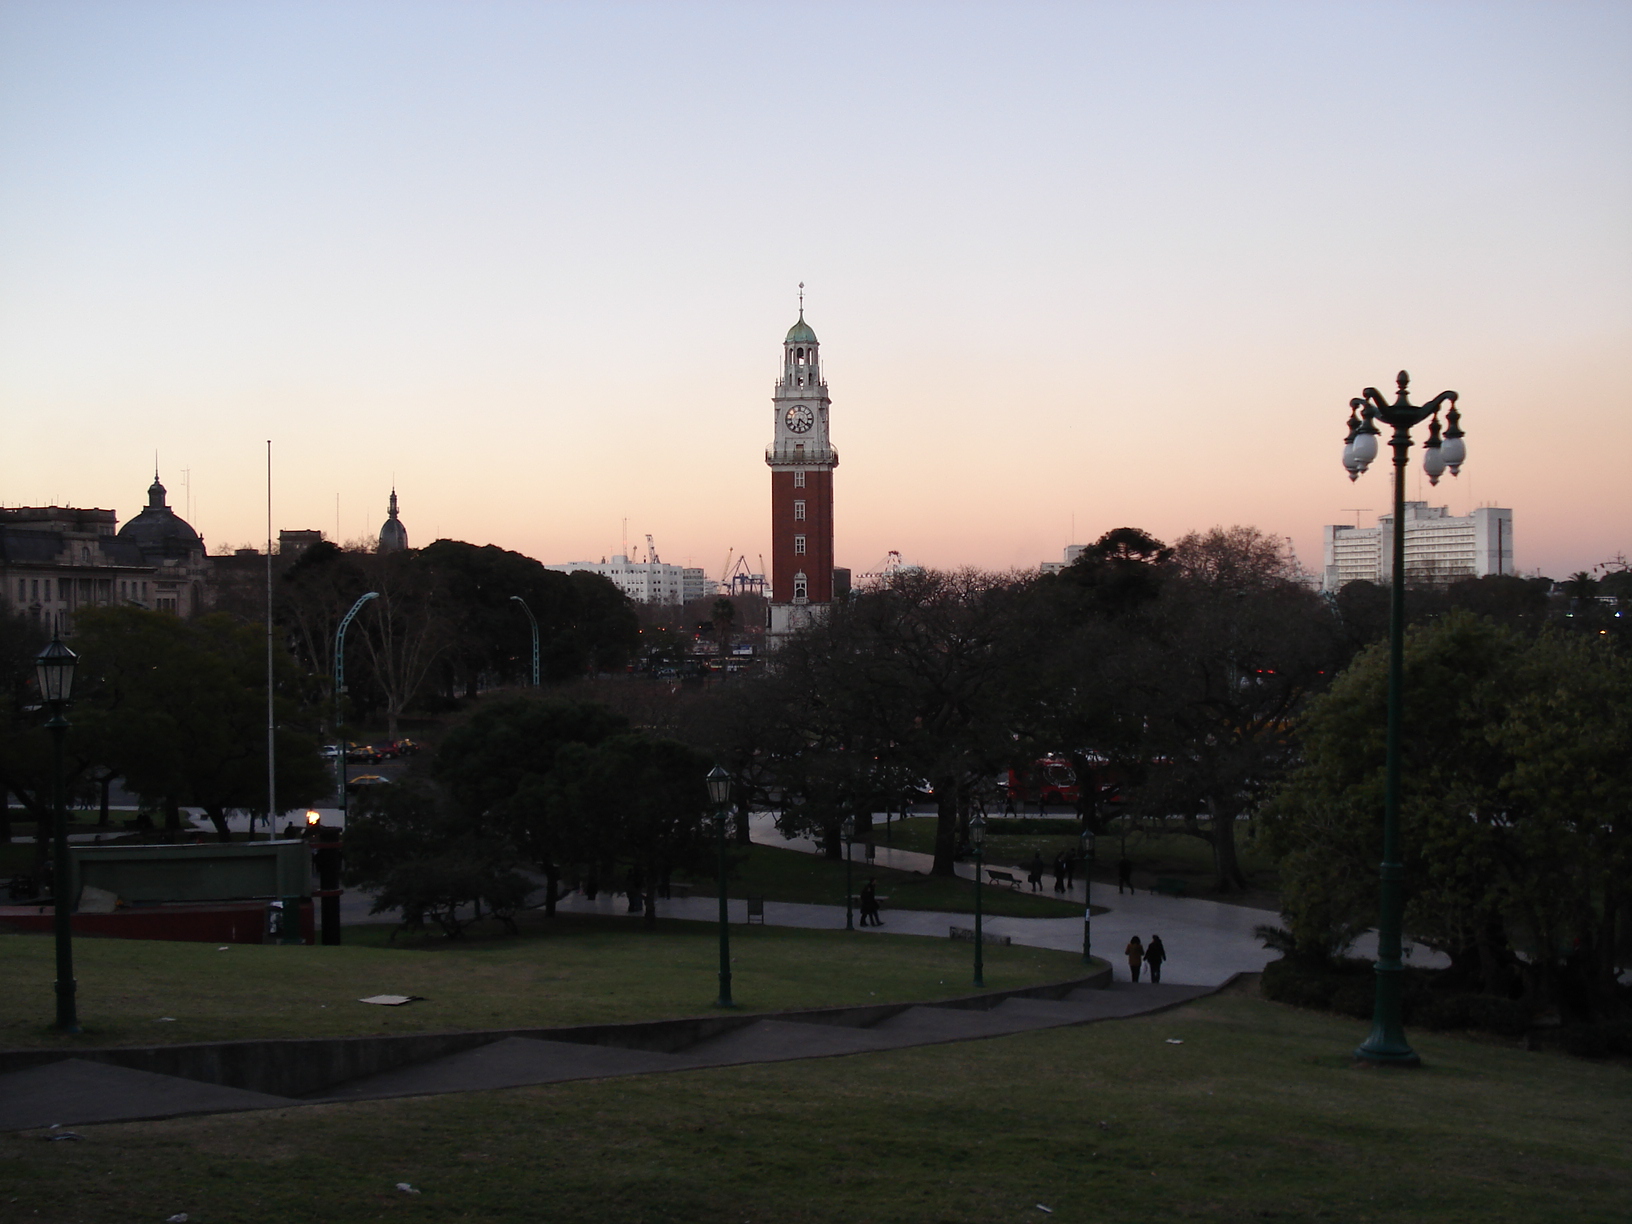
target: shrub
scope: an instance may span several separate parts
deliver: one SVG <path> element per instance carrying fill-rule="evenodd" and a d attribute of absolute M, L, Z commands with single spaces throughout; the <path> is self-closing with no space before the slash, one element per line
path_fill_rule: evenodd
<path fill-rule="evenodd" d="M 1470 996 L 1468 1006 L 1468 1021 L 1471 1026 L 1500 1036 L 1517 1037 L 1523 1035 L 1529 1027 L 1530 1020 L 1528 1009 L 1519 1001 L 1490 996 Z"/>
<path fill-rule="evenodd" d="M 1601 1058 L 1619 1054 L 1632 1054 L 1632 1021 L 1621 1020 L 1569 1025 L 1560 1030 L 1560 1042 L 1566 1052 L 1577 1057 Z"/>
<path fill-rule="evenodd" d="M 1470 1006 L 1474 997 L 1463 992 L 1428 994 L 1419 1003 L 1415 1010 L 1415 1022 L 1430 1030 L 1464 1029 L 1470 1026 Z"/>
<path fill-rule="evenodd" d="M 1371 980 L 1358 981 L 1345 979 L 1331 995 L 1329 1006 L 1331 1011 L 1358 1019 L 1370 1019 L 1374 1012 L 1376 989 L 1375 982 Z"/>

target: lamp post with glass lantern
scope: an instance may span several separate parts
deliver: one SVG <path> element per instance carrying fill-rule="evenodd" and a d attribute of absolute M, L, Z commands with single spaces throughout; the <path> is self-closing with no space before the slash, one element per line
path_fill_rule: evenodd
<path fill-rule="evenodd" d="M 71 695 L 77 655 L 56 638 L 36 656 L 37 681 L 41 696 L 53 713 L 46 725 L 52 736 L 54 761 L 53 812 L 53 862 L 52 883 L 56 961 L 57 1029 L 74 1035 L 81 1031 L 77 1019 L 71 933 L 72 898 L 71 894 L 72 874 L 69 861 L 65 792 L 64 744 L 69 724 L 64 714 Z"/>
<path fill-rule="evenodd" d="M 1080 838 L 1082 851 L 1085 894 L 1083 961 L 1086 966 L 1091 963 L 1091 877 L 1095 856 L 1095 834 L 1091 828 L 1084 828 Z"/>
<path fill-rule="evenodd" d="M 1370 1035 L 1354 1053 L 1359 1060 L 1380 1065 L 1415 1066 L 1420 1064 L 1403 1031 L 1402 982 L 1403 865 L 1400 860 L 1399 818 L 1403 705 L 1403 657 L 1405 554 L 1404 537 L 1405 472 L 1413 427 L 1428 418 L 1431 422 L 1425 446 L 1424 469 L 1433 485 L 1447 469 L 1455 476 L 1466 457 L 1456 391 L 1446 391 L 1420 406 L 1409 403 L 1409 375 L 1403 370 L 1397 376 L 1397 397 L 1391 405 L 1377 389 L 1368 387 L 1352 401 L 1342 461 L 1353 481 L 1367 469 L 1378 453 L 1378 421 L 1391 427 L 1394 471 L 1391 553 L 1390 620 L 1383 842 L 1373 1025 Z M 1446 429 L 1442 435 L 1438 416 L 1446 410 Z"/>
<path fill-rule="evenodd" d="M 726 883 L 727 871 L 726 812 L 731 786 L 731 776 L 717 764 L 708 775 L 706 781 L 709 799 L 712 804 L 718 851 L 718 890 L 720 958 L 718 1007 L 729 1008 L 735 1007 L 731 989 L 728 904 Z"/>
<path fill-rule="evenodd" d="M 986 820 L 978 811 L 969 824 L 969 838 L 975 854 L 975 880 L 974 939 L 975 943 L 974 962 L 974 987 L 984 990 L 983 963 L 982 900 L 983 848 L 986 831 Z"/>
<path fill-rule="evenodd" d="M 854 930 L 853 913 L 853 901 L 851 847 L 855 826 L 854 815 L 846 815 L 841 824 L 841 835 L 844 845 L 846 888 L 846 930 Z"/>

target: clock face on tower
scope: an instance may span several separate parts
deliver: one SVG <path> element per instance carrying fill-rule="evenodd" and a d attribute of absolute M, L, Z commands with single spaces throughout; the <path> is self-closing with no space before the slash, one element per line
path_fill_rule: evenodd
<path fill-rule="evenodd" d="M 811 408 L 802 404 L 791 406 L 786 412 L 785 421 L 787 428 L 792 432 L 798 434 L 804 434 L 812 428 L 815 420 L 815 416 Z"/>

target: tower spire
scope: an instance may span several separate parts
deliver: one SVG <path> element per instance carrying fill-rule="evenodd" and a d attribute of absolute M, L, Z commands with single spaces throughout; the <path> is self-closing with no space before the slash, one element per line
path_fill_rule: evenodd
<path fill-rule="evenodd" d="M 803 321 L 803 314 L 804 282 L 799 282 L 798 288 L 799 316 L 800 321 Z"/>

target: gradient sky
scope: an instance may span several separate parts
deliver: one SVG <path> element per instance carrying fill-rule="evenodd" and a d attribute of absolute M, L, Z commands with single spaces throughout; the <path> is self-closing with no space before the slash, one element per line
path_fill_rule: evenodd
<path fill-rule="evenodd" d="M 337 531 L 343 539 L 376 531 L 394 478 L 413 542 L 445 536 L 504 545 L 551 562 L 602 557 L 652 531 L 663 558 L 721 569 L 728 552 L 768 551 L 770 392 L 801 279 L 835 403 L 838 563 L 867 571 L 893 548 L 924 565 L 1029 566 L 1124 523 L 1164 536 L 1240 522 L 1288 536 L 1315 569 L 1322 523 L 1372 519 L 1389 497 L 1381 465 L 1352 486 L 1338 463 L 1348 398 L 1408 367 L 1422 394 L 1461 392 L 1470 457 L 1462 476 L 1422 495 L 1436 504 L 1512 506 L 1518 567 L 1562 576 L 1632 548 L 1632 5 L 1576 3 L 653 4 L 0 1 L 0 501 L 140 508 L 155 449 L 174 497 L 214 549 L 264 538 L 264 441 L 275 440 L 275 525 Z"/>

